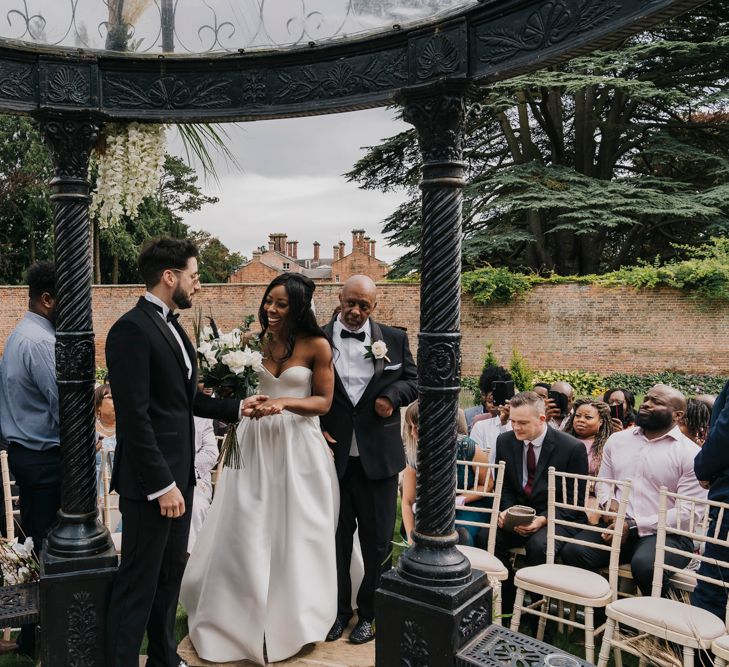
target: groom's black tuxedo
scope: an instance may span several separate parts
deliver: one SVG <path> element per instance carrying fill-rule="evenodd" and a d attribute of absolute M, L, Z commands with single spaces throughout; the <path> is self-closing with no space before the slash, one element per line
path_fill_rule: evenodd
<path fill-rule="evenodd" d="M 197 392 L 196 352 L 181 326 L 173 319 L 172 324 L 186 349 L 191 366 L 190 379 L 179 343 L 156 307 L 141 297 L 136 306 L 114 324 L 107 337 L 106 356 L 117 421 L 117 442 L 111 488 L 118 490 L 123 521 L 121 562 L 111 597 L 107 634 L 108 646 L 107 664 L 122 667 L 138 666 L 138 651 L 146 628 L 149 639 L 149 666 L 177 665 L 174 626 L 180 584 L 185 563 L 194 485 L 194 415 L 231 421 L 238 420 L 239 401 L 214 399 Z M 186 513 L 178 519 L 162 518 L 157 500 L 148 498 L 175 483 L 185 499 Z"/>
<path fill-rule="evenodd" d="M 340 513 L 337 531 L 338 617 L 346 621 L 352 616 L 350 569 L 354 531 L 358 529 L 364 564 L 364 577 L 357 596 L 358 618 L 370 621 L 374 619 L 374 595 L 381 572 L 390 567 L 391 543 L 396 514 L 398 473 L 406 466 L 401 433 L 400 409 L 415 399 L 417 371 L 404 331 L 376 323 L 370 318 L 371 341 L 382 341 L 387 345 L 387 359 L 373 359 L 374 373 L 359 400 L 354 405 L 341 378 L 336 372 L 332 405 L 329 413 L 321 418 L 321 426 L 337 443 L 332 445 L 340 486 Z M 375 400 L 380 397 L 388 398 L 395 409 L 390 417 L 380 418 L 375 411 Z M 337 345 L 343 344 L 334 335 L 334 321 L 323 328 L 334 342 L 334 356 L 338 354 Z M 349 456 L 354 432 L 360 456 Z"/>

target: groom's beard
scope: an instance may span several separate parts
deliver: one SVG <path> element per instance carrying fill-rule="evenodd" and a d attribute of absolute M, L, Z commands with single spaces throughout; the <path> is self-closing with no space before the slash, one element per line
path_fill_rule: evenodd
<path fill-rule="evenodd" d="M 192 307 L 192 301 L 190 296 L 183 291 L 178 284 L 172 296 L 172 300 L 179 309 L 188 309 Z"/>

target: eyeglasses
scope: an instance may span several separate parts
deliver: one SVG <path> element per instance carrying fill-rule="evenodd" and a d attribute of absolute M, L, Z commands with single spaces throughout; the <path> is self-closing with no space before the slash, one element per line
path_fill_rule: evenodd
<path fill-rule="evenodd" d="M 195 273 L 191 275 L 185 273 L 183 270 L 172 268 L 172 271 L 186 275 L 191 279 L 193 283 L 199 283 L 200 281 L 200 275 L 199 273 Z"/>

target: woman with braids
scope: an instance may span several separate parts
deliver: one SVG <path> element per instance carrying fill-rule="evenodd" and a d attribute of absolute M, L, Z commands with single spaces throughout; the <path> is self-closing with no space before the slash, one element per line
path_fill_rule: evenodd
<path fill-rule="evenodd" d="M 694 441 L 697 445 L 702 446 L 706 438 L 708 431 L 711 414 L 707 404 L 695 398 L 691 398 L 687 400 L 687 408 L 685 414 L 679 423 L 679 427 L 682 433 Z"/>
<path fill-rule="evenodd" d="M 604 445 L 614 430 L 614 426 L 609 406 L 602 401 L 588 398 L 575 400 L 574 409 L 563 431 L 574 436 L 585 444 L 588 456 L 589 474 L 597 477 L 600 467 Z M 589 492 L 588 506 L 597 508 L 597 501 L 594 487 L 590 487 Z M 588 518 L 592 524 L 598 523 L 599 516 L 591 514 Z"/>
<path fill-rule="evenodd" d="M 313 281 L 299 274 L 285 273 L 275 278 L 264 292 L 259 311 L 263 343 L 263 367 L 258 371 L 260 396 L 237 430 L 241 464 L 224 468 L 212 504 L 187 565 L 182 586 L 182 601 L 188 613 L 190 638 L 200 657 L 215 663 L 247 661 L 263 664 L 287 659 L 309 643 L 324 640 L 337 614 L 337 576 L 335 538 L 339 501 L 339 489 L 334 462 L 320 428 L 319 417 L 330 410 L 335 382 L 331 343 L 317 323 L 312 310 Z"/>

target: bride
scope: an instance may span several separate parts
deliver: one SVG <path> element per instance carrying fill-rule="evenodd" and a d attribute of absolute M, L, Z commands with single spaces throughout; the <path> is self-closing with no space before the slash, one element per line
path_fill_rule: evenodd
<path fill-rule="evenodd" d="M 319 427 L 319 416 L 329 411 L 333 393 L 334 375 L 330 342 L 317 324 L 311 306 L 314 282 L 298 274 L 282 274 L 267 286 L 259 311 L 263 339 L 264 368 L 259 375 L 261 396 L 246 400 L 246 412 L 237 432 L 242 463 L 241 469 L 223 468 L 211 509 L 188 562 L 182 585 L 181 600 L 188 613 L 190 638 L 200 658 L 213 662 L 251 660 L 264 665 L 264 649 L 270 661 L 281 661 L 294 655 L 307 643 L 324 640 L 336 616 L 337 584 L 336 577 L 335 536 L 339 498 L 335 466 Z"/>

